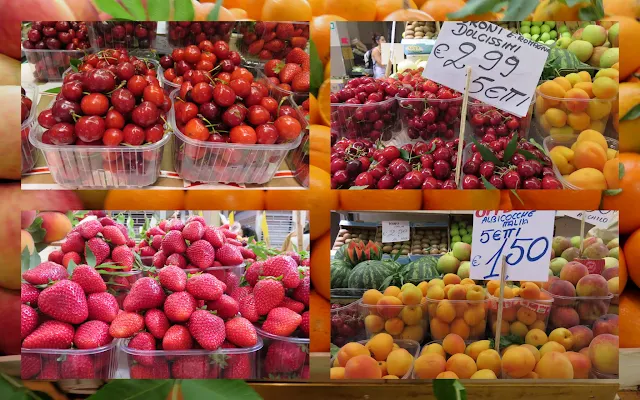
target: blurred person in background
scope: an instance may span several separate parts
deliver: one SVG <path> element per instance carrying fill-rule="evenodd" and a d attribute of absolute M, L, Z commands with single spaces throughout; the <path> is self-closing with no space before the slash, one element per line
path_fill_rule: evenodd
<path fill-rule="evenodd" d="M 381 53 L 381 49 L 382 43 L 386 43 L 386 38 L 382 35 L 375 32 L 372 36 L 373 47 L 371 51 L 371 57 L 373 61 L 373 74 L 374 78 L 383 78 L 386 73 L 386 64 L 382 63 Z"/>

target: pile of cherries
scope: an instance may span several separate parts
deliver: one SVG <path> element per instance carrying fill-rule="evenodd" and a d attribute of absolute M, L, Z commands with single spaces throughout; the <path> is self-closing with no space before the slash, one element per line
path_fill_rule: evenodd
<path fill-rule="evenodd" d="M 472 154 L 463 164 L 462 189 L 483 189 L 487 188 L 504 189 L 563 189 L 562 183 L 556 177 L 553 170 L 551 160 L 538 145 L 520 138 L 515 139 L 517 143 L 516 150 L 509 156 L 507 149 L 510 142 L 518 133 L 513 132 L 506 136 L 498 137 L 490 133 L 485 133 L 480 142 L 471 146 Z M 494 156 L 485 160 L 479 150 L 478 144 Z M 486 186 L 484 179 L 490 184 Z M 510 157 L 506 161 L 505 157 Z"/>
<path fill-rule="evenodd" d="M 486 134 L 492 135 L 498 137 L 504 137 L 509 136 L 515 132 L 521 137 L 525 137 L 529 128 L 530 116 L 523 118 L 518 117 L 512 114 L 483 103 L 478 100 L 470 99 L 468 110 L 468 119 L 477 137 L 482 137 Z"/>
<path fill-rule="evenodd" d="M 333 189 L 347 189 L 354 186 L 375 189 L 457 189 L 455 181 L 455 170 L 457 158 L 458 139 L 446 143 L 440 138 L 434 138 L 427 142 L 419 141 L 413 144 L 406 144 L 399 148 L 392 146 L 377 148 L 373 142 L 367 139 L 340 139 L 332 146 L 331 163 L 331 184 Z"/>
<path fill-rule="evenodd" d="M 181 84 L 185 82 L 199 83 L 200 82 L 210 82 L 213 77 L 223 72 L 230 73 L 234 71 L 237 66 L 239 66 L 242 60 L 238 52 L 230 50 L 229 45 L 225 41 L 219 40 L 213 43 L 209 40 L 205 40 L 196 45 L 190 45 L 183 48 L 177 48 L 173 50 L 171 54 L 161 57 L 160 64 L 164 71 L 164 79 L 169 82 L 176 84 Z"/>
<path fill-rule="evenodd" d="M 234 23 L 230 22 L 192 22 L 186 21 L 174 22 L 172 21 L 168 23 L 168 41 L 171 46 L 178 47 L 183 47 L 189 45 L 198 45 L 202 42 L 207 40 L 215 43 L 220 40 L 229 42 Z"/>
<path fill-rule="evenodd" d="M 397 102 L 386 100 L 394 99 L 403 86 L 400 82 L 391 78 L 385 79 L 375 79 L 371 77 L 363 77 L 350 79 L 342 89 L 330 95 L 331 107 L 331 129 L 333 142 L 340 137 L 351 139 L 367 139 L 373 142 L 380 140 L 390 140 L 393 132 L 397 129 Z"/>
<path fill-rule="evenodd" d="M 170 99 L 161 88 L 155 74 L 143 61 L 128 55 L 127 50 L 107 50 L 97 54 L 87 56 L 81 66 L 82 71 L 68 74 L 51 108 L 41 112 L 38 117 L 38 122 L 45 130 L 41 139 L 44 144 L 63 145 L 118 146 L 122 144 L 132 146 L 139 146 L 160 141 L 165 135 L 165 116 L 171 107 Z M 105 152 L 105 163 L 116 163 L 124 152 Z M 127 157 L 133 157 L 132 162 L 143 162 L 141 152 L 127 152 Z M 139 155 L 141 160 L 134 159 Z"/>
<path fill-rule="evenodd" d="M 33 100 L 28 97 L 27 97 L 25 89 L 21 87 L 21 123 L 23 123 L 29 118 L 31 111 L 32 105 L 33 105 L 32 101 Z"/>
<path fill-rule="evenodd" d="M 284 59 L 294 47 L 304 49 L 307 45 L 309 37 L 309 24 L 286 22 L 276 22 L 258 21 L 239 24 L 238 30 L 242 35 L 241 50 L 262 60 L 269 60 L 275 58 Z"/>
<path fill-rule="evenodd" d="M 96 35 L 96 43 L 99 48 L 132 49 L 150 49 L 154 45 L 156 36 L 157 22 L 143 21 L 131 22 L 133 21 L 102 21 L 93 23 L 93 27 Z"/>
<path fill-rule="evenodd" d="M 22 43 L 23 49 L 54 50 L 82 50 L 90 47 L 89 39 L 88 28 L 85 22 L 69 21 L 33 21 L 31 27 L 27 32 L 27 37 Z"/>

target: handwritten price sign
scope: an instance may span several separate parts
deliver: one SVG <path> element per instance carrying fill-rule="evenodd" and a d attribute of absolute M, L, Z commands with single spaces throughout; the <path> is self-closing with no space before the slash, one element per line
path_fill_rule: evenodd
<path fill-rule="evenodd" d="M 549 53 L 549 48 L 489 22 L 444 22 L 423 74 L 427 78 L 461 92 L 465 91 L 467 67 L 472 66 L 472 73 L 469 96 L 521 117 L 526 116 L 539 79 Z"/>
<path fill-rule="evenodd" d="M 584 213 L 585 215 L 585 222 L 587 223 L 603 229 L 609 228 L 611 225 L 618 221 L 618 212 L 611 210 L 593 210 L 591 211 L 566 211 L 565 214 L 570 217 L 581 220 Z"/>
<path fill-rule="evenodd" d="M 474 279 L 487 280 L 500 278 L 503 257 L 506 257 L 507 271 L 506 280 L 513 281 L 523 280 L 530 281 L 548 281 L 549 264 L 555 217 L 555 211 L 480 211 L 474 213 L 470 278 Z"/>
<path fill-rule="evenodd" d="M 410 240 L 410 225 L 408 221 L 382 221 L 382 242 L 385 243 L 406 241 Z"/>

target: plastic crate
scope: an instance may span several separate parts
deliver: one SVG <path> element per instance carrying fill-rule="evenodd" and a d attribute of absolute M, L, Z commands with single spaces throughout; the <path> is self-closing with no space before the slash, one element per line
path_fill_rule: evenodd
<path fill-rule="evenodd" d="M 542 289 L 555 300 L 552 305 L 551 313 L 549 323 L 549 329 L 562 328 L 569 328 L 578 325 L 586 325 L 591 328 L 593 324 L 599 317 L 608 313 L 609 308 L 613 295 L 590 297 L 581 297 L 577 296 L 573 297 L 555 295 Z"/>
<path fill-rule="evenodd" d="M 331 343 L 340 347 L 351 341 L 363 340 L 366 338 L 366 334 L 364 326 L 364 320 L 361 315 L 359 306 L 362 300 L 358 300 L 338 308 L 333 308 L 330 310 L 331 318 Z"/>
<path fill-rule="evenodd" d="M 420 351 L 421 347 L 419 343 L 413 340 L 407 339 L 394 339 L 394 343 L 398 345 L 399 347 L 407 350 L 413 357 L 414 362 L 420 355 Z M 413 362 L 412 365 L 408 372 L 399 379 L 413 379 Z M 368 341 L 369 340 L 363 340 L 357 342 L 365 346 Z M 331 358 L 331 364 L 329 365 L 333 366 L 337 356 Z"/>
<path fill-rule="evenodd" d="M 214 43 L 220 39 L 228 43 L 232 32 L 235 26 L 235 22 L 211 22 L 213 21 L 202 22 L 178 21 L 180 22 L 167 21 L 168 28 L 167 37 L 169 45 L 173 48 L 181 48 L 190 45 L 197 45 L 205 39 Z"/>
<path fill-rule="evenodd" d="M 25 121 L 21 123 L 21 148 L 22 162 L 21 173 L 24 174 L 33 168 L 37 160 L 37 149 L 29 142 L 29 135 L 35 124 L 37 104 L 38 100 L 38 87 L 32 84 L 27 83 L 23 83 L 22 86 L 24 88 L 26 96 L 32 101 L 32 105 L 29 116 Z"/>
<path fill-rule="evenodd" d="M 366 338 L 369 339 L 378 333 L 385 332 L 389 334 L 395 339 L 412 339 L 421 344 L 428 336 L 428 318 L 427 303 L 412 305 L 370 305 L 362 303 L 359 304 L 360 314 L 365 326 Z"/>
<path fill-rule="evenodd" d="M 489 300 L 441 300 L 427 299 L 428 314 L 430 333 L 433 340 L 443 340 L 446 335 L 451 332 L 459 334 L 465 340 L 480 340 L 486 338 L 486 324 L 488 317 Z"/>
<path fill-rule="evenodd" d="M 243 144 L 205 142 L 191 139 L 182 134 L 175 122 L 175 113 L 172 107 L 170 118 L 175 135 L 174 152 L 174 166 L 177 172 L 183 179 L 193 182 L 251 184 L 263 184 L 269 182 L 273 177 L 289 152 L 299 146 L 307 129 L 307 123 L 298 109 L 298 118 L 304 130 L 296 140 L 287 143 L 266 145 L 260 144 L 251 145 Z M 290 98 L 288 103 L 297 109 L 297 105 Z M 172 103 L 179 92 L 173 92 L 171 96 Z"/>
<path fill-rule="evenodd" d="M 565 146 L 570 148 L 577 140 L 578 135 L 561 135 L 559 136 L 548 136 L 543 141 L 543 147 L 548 154 L 555 146 Z M 556 176 L 566 189 L 581 190 L 582 188 L 568 182 L 558 169 L 557 165 L 553 162 L 553 169 Z M 618 150 L 618 142 L 615 138 L 604 137 L 610 149 Z"/>
<path fill-rule="evenodd" d="M 255 379 L 258 374 L 257 354 L 263 346 L 263 340 L 258 336 L 257 344 L 248 348 L 220 348 L 214 351 L 202 349 L 178 350 L 167 351 L 163 350 L 141 350 L 128 347 L 128 340 L 120 340 L 119 347 L 126 357 L 126 363 L 127 369 L 125 378 L 138 379 L 167 379 L 171 377 L 179 379 Z M 142 369 L 146 366 L 153 366 L 153 370 L 158 376 L 149 377 L 148 372 Z M 185 368 L 181 368 L 183 360 L 189 362 L 184 364 Z"/>
<path fill-rule="evenodd" d="M 256 328 L 259 336 L 263 339 L 264 345 L 260 353 L 259 364 L 258 378 L 272 380 L 297 379 L 297 380 L 304 379 L 304 369 L 308 368 L 309 358 L 309 350 L 310 338 L 286 337 L 270 334 L 257 327 Z"/>
<path fill-rule="evenodd" d="M 503 305 L 502 328 L 504 335 L 513 335 L 521 337 L 523 340 L 528 331 L 532 329 L 539 329 L 546 333 L 548 320 L 551 312 L 553 298 L 546 300 L 530 300 L 517 297 L 518 298 L 504 299 Z M 489 323 L 490 331 L 494 336 L 497 319 L 499 299 L 491 295 L 489 297 Z"/>
<path fill-rule="evenodd" d="M 89 23 L 90 36 L 92 47 L 99 49 L 113 48 L 118 49 L 142 49 L 147 50 L 154 49 L 157 33 L 157 22 L 145 21 L 98 21 Z M 144 32 L 146 36 L 140 37 Z"/>
<path fill-rule="evenodd" d="M 112 341 L 110 344 L 93 349 L 30 349 L 22 348 L 21 353 L 22 369 L 23 379 L 42 379 L 46 380 L 57 379 L 109 379 L 114 378 L 117 370 L 117 358 L 116 341 Z M 84 366 L 86 362 L 94 367 L 92 368 L 65 368 L 65 363 L 73 363 L 75 358 L 82 355 L 82 362 Z M 70 376 L 70 372 L 76 372 L 75 376 Z M 27 368 L 30 372 L 26 376 Z M 42 372 L 45 376 L 39 376 Z"/>
<path fill-rule="evenodd" d="M 462 97 L 447 99 L 403 98 L 397 96 L 398 108 L 398 114 L 403 133 L 406 132 L 408 141 L 421 139 L 427 141 L 437 137 L 442 138 L 445 142 L 454 140 L 459 138 L 461 118 Z M 433 110 L 434 114 L 433 116 L 424 112 L 429 109 Z"/>
<path fill-rule="evenodd" d="M 498 138 L 502 136 L 508 136 L 512 131 L 505 124 L 508 118 L 515 119 L 518 123 L 517 130 L 521 138 L 528 139 L 536 97 L 534 93 L 532 101 L 529 107 L 527 115 L 521 118 L 505 111 L 499 110 L 492 106 L 477 100 L 470 100 L 467 111 L 467 120 L 470 124 L 476 137 L 481 138 L 484 134 L 491 133 Z M 483 126 L 476 126 L 471 122 L 473 117 L 477 112 L 484 116 L 489 117 L 483 121 Z M 499 118 L 502 125 L 505 125 L 505 131 L 498 133 L 495 126 L 491 124 L 491 117 Z M 486 132 L 489 127 L 493 131 Z"/>
<path fill-rule="evenodd" d="M 374 142 L 378 140 L 388 141 L 394 138 L 400 129 L 400 125 L 398 115 L 398 103 L 396 98 L 391 98 L 380 102 L 364 104 L 331 103 L 331 129 L 332 137 L 353 139 L 360 138 L 364 138 L 369 139 Z"/>
<path fill-rule="evenodd" d="M 22 48 L 35 80 L 41 82 L 62 81 L 64 72 L 71 66 L 71 59 L 81 59 L 85 54 L 93 52 L 96 49 L 78 50 L 46 50 L 26 49 Z"/>

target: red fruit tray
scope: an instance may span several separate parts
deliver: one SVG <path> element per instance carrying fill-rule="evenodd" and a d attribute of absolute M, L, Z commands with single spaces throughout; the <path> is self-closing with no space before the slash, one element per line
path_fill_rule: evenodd
<path fill-rule="evenodd" d="M 331 134 L 338 139 L 343 138 L 353 139 L 360 138 L 364 138 L 369 139 L 374 142 L 378 140 L 388 141 L 394 138 L 400 129 L 398 115 L 398 103 L 396 98 L 389 98 L 389 99 L 374 103 L 360 104 L 338 103 L 331 103 Z"/>
<path fill-rule="evenodd" d="M 26 97 L 32 100 L 32 105 L 29 116 L 21 125 L 21 141 L 22 163 L 21 173 L 23 174 L 31 170 L 35 164 L 37 159 L 37 150 L 29 141 L 29 132 L 33 129 L 36 116 L 37 103 L 38 99 L 38 87 L 28 83 L 22 85 L 26 93 Z"/>
<path fill-rule="evenodd" d="M 292 40 L 300 40 L 292 37 L 303 38 L 308 42 L 309 36 L 309 22 L 291 21 L 293 22 L 283 22 L 251 21 L 251 22 L 239 22 L 236 29 L 241 35 L 238 44 L 240 54 L 247 60 L 255 62 L 263 63 L 271 59 L 284 59 L 293 47 Z M 291 23 L 293 26 L 293 31 L 288 30 Z M 307 42 L 303 48 L 308 47 Z"/>
<path fill-rule="evenodd" d="M 266 332 L 257 327 L 256 328 L 259 337 L 261 337 L 264 343 L 259 359 L 259 365 L 260 367 L 258 379 L 281 380 L 295 379 L 293 380 L 309 379 L 303 375 L 306 367 L 308 370 L 309 356 L 309 350 L 310 338 L 285 337 L 274 335 Z"/>

